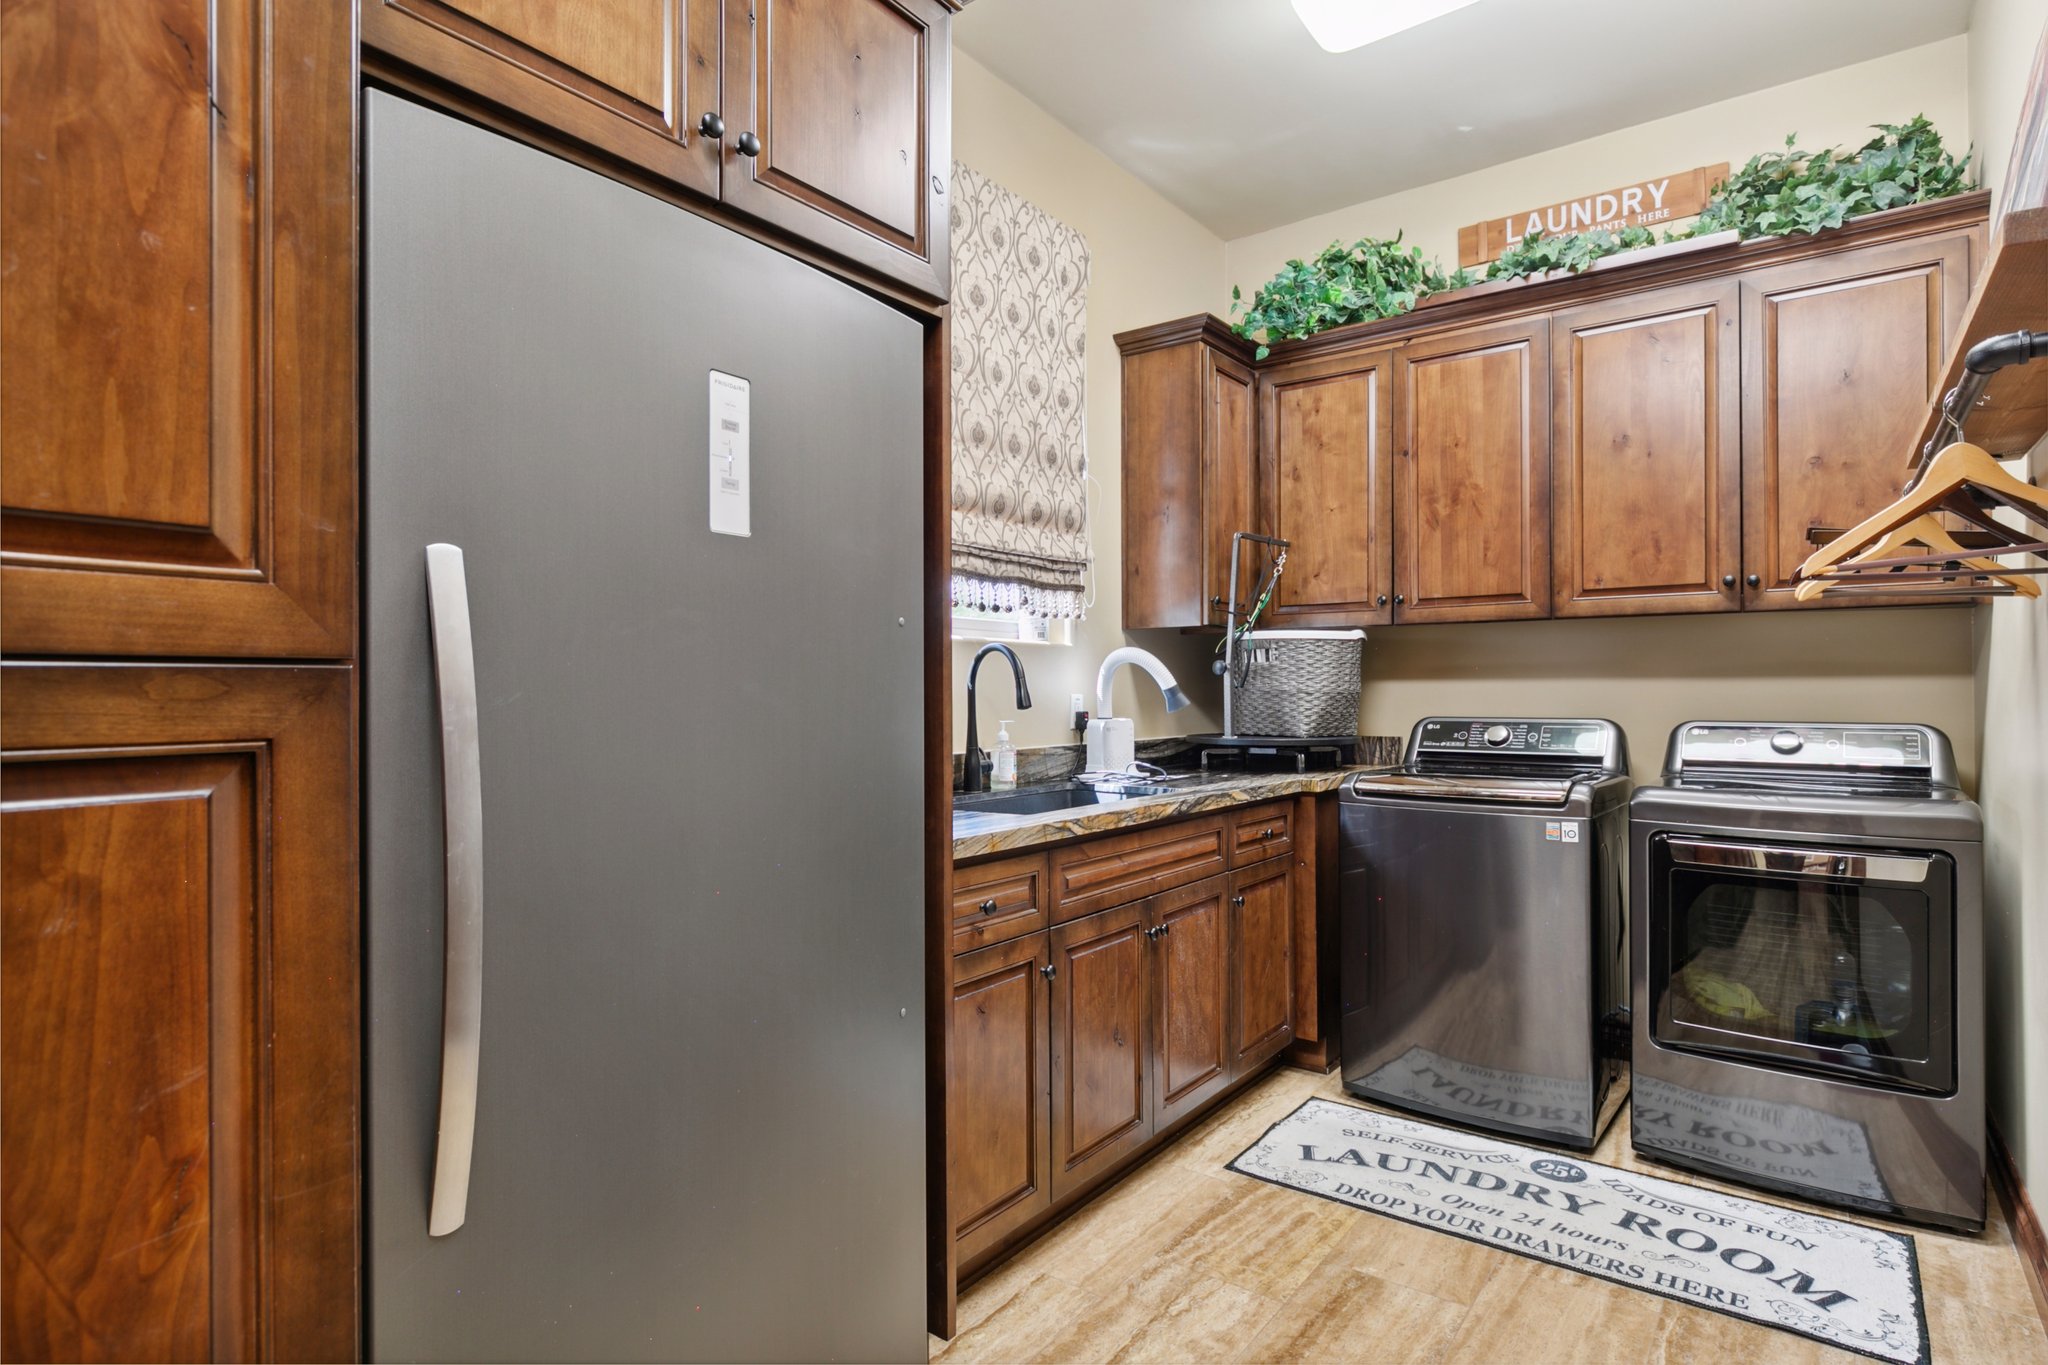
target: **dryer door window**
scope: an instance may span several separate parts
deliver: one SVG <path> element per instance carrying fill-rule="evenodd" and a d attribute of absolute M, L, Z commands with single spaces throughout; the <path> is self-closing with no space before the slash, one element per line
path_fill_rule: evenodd
<path fill-rule="evenodd" d="M 1871 1083 L 1948 1093 L 1954 1082 L 1952 861 L 1947 855 L 1700 839 L 1668 834 L 1652 839 L 1649 963 L 1654 1036 L 1660 1044 L 1819 1071 Z"/>

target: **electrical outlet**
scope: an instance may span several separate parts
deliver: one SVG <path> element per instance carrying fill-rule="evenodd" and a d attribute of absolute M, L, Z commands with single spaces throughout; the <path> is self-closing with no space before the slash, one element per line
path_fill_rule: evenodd
<path fill-rule="evenodd" d="M 1083 694 L 1077 692 L 1070 694 L 1070 714 L 1077 714 L 1087 710 L 1087 701 Z"/>

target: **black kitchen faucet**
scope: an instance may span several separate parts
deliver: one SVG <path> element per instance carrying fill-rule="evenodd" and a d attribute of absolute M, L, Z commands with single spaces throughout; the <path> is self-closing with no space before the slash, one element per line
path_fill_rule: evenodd
<path fill-rule="evenodd" d="M 967 702 L 965 748 L 961 792 L 980 792 L 988 790 L 989 758 L 978 746 L 976 707 L 976 674 L 984 658 L 994 651 L 1006 657 L 1014 672 L 1016 684 L 1016 701 L 1019 709 L 1029 709 L 1032 705 L 1023 665 L 1014 651 L 1005 644 L 989 643 L 976 652 L 968 671 L 966 689 Z"/>

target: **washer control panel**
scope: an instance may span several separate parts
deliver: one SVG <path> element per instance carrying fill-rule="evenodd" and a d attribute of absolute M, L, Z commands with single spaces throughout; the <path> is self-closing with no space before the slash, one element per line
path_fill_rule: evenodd
<path fill-rule="evenodd" d="M 1582 764 L 1599 764 L 1615 758 L 1620 751 L 1618 732 L 1611 722 L 1592 720 L 1556 720 L 1432 717 L 1419 722 L 1411 736 L 1410 759 L 1426 754 L 1486 754 L 1530 758 L 1570 758 Z"/>
<path fill-rule="evenodd" d="M 1673 757 L 1681 767 L 1701 765 L 1728 766 L 1876 769 L 1927 773 L 1939 767 L 1948 744 L 1938 731 L 1918 725 L 1837 725 L 1695 722 L 1680 726 L 1673 736 Z"/>

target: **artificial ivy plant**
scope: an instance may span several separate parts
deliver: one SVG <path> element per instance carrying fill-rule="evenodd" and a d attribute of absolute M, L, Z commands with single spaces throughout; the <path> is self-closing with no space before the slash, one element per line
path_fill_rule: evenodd
<path fill-rule="evenodd" d="M 1944 148 L 1938 130 L 1921 114 L 1905 124 L 1877 124 L 1878 135 L 1851 154 L 1832 148 L 1810 153 L 1796 148 L 1796 132 L 1786 138 L 1784 151 L 1754 156 L 1712 195 L 1708 204 L 1684 236 L 1700 236 L 1733 228 L 1744 238 L 1814 233 L 1842 225 L 1850 216 L 1953 195 L 1971 189 L 1969 152 L 1959 159 Z"/>
<path fill-rule="evenodd" d="M 1607 256 L 1654 244 L 1655 234 L 1648 228 L 1630 225 L 1618 232 L 1602 229 L 1551 236 L 1535 230 L 1522 238 L 1500 256 L 1487 270 L 1486 279 L 1519 279 L 1558 270 L 1578 273 L 1590 268 L 1595 261 Z"/>
<path fill-rule="evenodd" d="M 1666 243 L 1733 229 L 1745 239 L 1816 232 L 1839 226 L 1852 216 L 1965 192 L 1972 187 L 1969 152 L 1956 158 L 1923 114 L 1906 123 L 1874 125 L 1878 135 L 1851 153 L 1834 147 L 1811 153 L 1796 148 L 1797 133 L 1787 136 L 1784 151 L 1754 156 L 1715 191 L 1693 224 L 1662 237 Z M 1256 355 L 1264 360 L 1274 340 L 1303 338 L 1333 327 L 1405 313 L 1425 297 L 1475 282 L 1464 269 L 1449 273 L 1397 236 L 1389 239 L 1364 238 L 1347 247 L 1334 242 L 1312 261 L 1291 260 L 1244 305 L 1239 288 L 1232 288 L 1233 330 L 1251 340 L 1265 334 Z M 1654 244 L 1658 237 L 1647 227 L 1628 228 L 1554 235 L 1530 233 L 1488 268 L 1487 279 L 1520 279 L 1560 270 L 1579 273 L 1603 257 Z"/>
<path fill-rule="evenodd" d="M 1475 278 L 1462 270 L 1446 274 L 1438 262 L 1424 257 L 1419 247 L 1401 246 L 1401 234 L 1389 239 L 1363 238 L 1347 246 L 1334 242 L 1311 261 L 1291 260 L 1255 294 L 1249 307 L 1243 304 L 1241 291 L 1233 285 L 1232 298 L 1233 330 L 1250 340 L 1264 334 L 1255 354 L 1262 360 L 1270 353 L 1270 342 L 1282 339 L 1299 339 L 1341 325 L 1393 316 L 1410 310 L 1422 298 L 1472 283 Z"/>

